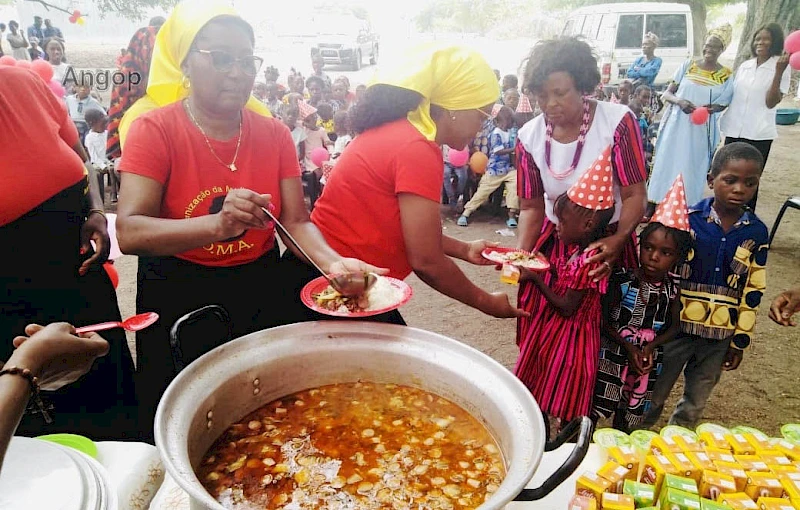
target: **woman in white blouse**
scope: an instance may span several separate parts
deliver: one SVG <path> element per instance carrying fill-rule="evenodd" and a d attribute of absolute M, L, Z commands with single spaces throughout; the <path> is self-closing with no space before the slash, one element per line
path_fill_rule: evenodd
<path fill-rule="evenodd" d="M 783 53 L 784 37 L 782 28 L 777 23 L 769 23 L 755 32 L 751 45 L 751 50 L 754 58 L 742 63 L 736 72 L 734 84 L 733 98 L 721 121 L 720 127 L 725 136 L 725 144 L 742 141 L 752 145 L 760 151 L 766 163 L 773 140 L 777 137 L 776 120 L 776 107 L 788 91 L 790 82 L 790 72 L 788 68 L 788 55 Z M 757 192 L 752 201 L 747 205 L 755 211 Z"/>

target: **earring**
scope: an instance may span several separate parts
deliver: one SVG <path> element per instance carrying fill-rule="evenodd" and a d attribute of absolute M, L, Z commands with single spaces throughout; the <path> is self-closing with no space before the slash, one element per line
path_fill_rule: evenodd
<path fill-rule="evenodd" d="M 452 121 L 456 121 L 457 119 L 455 115 L 451 115 L 451 119 Z"/>
<path fill-rule="evenodd" d="M 181 83 L 182 87 L 187 90 L 190 89 L 191 85 L 189 78 L 187 76 L 183 76 Z"/>

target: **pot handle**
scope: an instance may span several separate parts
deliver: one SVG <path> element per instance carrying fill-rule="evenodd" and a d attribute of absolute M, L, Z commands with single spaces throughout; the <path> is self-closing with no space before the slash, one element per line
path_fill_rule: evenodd
<path fill-rule="evenodd" d="M 173 362 L 177 373 L 183 370 L 186 365 L 183 358 L 183 352 L 181 348 L 180 337 L 181 328 L 186 325 L 191 324 L 199 320 L 211 315 L 215 316 L 221 322 L 227 326 L 227 340 L 231 340 L 232 328 L 229 313 L 222 307 L 218 305 L 208 305 L 188 313 L 178 319 L 173 325 L 170 330 L 170 350 L 173 358 Z"/>
<path fill-rule="evenodd" d="M 540 487 L 532 489 L 523 489 L 519 495 L 513 500 L 518 501 L 532 501 L 541 499 L 549 494 L 569 477 L 580 465 L 588 452 L 594 427 L 592 420 L 586 416 L 582 416 L 570 421 L 552 442 L 546 442 L 545 451 L 549 452 L 555 450 L 576 435 L 578 436 L 575 447 L 566 460 Z"/>

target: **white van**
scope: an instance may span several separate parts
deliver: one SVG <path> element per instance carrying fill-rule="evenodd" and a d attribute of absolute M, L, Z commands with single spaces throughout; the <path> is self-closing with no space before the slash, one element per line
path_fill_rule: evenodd
<path fill-rule="evenodd" d="M 597 55 L 603 83 L 614 85 L 625 79 L 628 67 L 642 54 L 641 45 L 644 34 L 651 32 L 660 37 L 660 44 L 655 53 L 664 62 L 654 83 L 656 87 L 667 83 L 681 64 L 693 55 L 693 27 L 690 7 L 684 4 L 656 2 L 652 3 L 621 3 L 593 5 L 575 10 L 569 16 L 562 31 L 563 36 L 580 36 L 593 47 Z"/>

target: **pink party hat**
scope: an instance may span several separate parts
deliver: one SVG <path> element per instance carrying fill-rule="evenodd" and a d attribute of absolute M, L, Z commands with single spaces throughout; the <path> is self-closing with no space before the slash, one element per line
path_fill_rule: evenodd
<path fill-rule="evenodd" d="M 690 230 L 688 207 L 685 192 L 684 182 L 681 174 L 679 174 L 663 201 L 659 203 L 650 221 L 660 223 L 668 227 L 680 230 L 686 231 Z"/>

